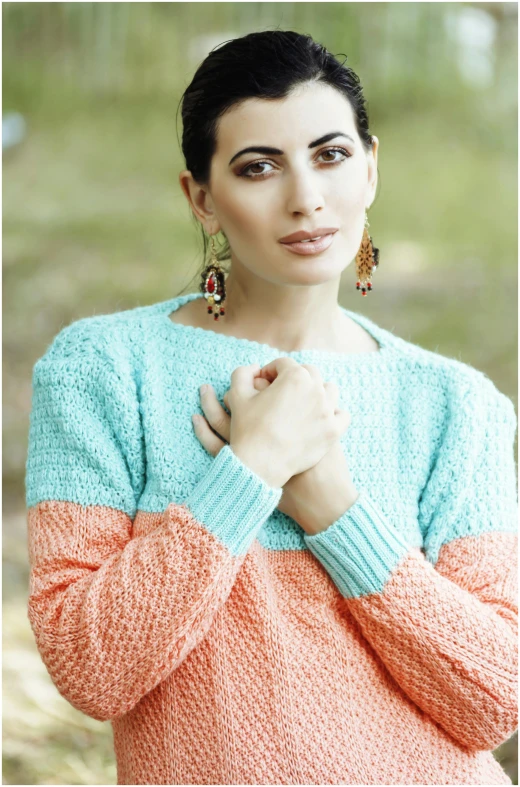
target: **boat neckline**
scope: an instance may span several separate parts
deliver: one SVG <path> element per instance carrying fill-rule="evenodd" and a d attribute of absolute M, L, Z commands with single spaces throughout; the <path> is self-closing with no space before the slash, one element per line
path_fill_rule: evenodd
<path fill-rule="evenodd" d="M 210 329 L 175 322 L 170 319 L 170 315 L 186 303 L 196 299 L 205 297 L 201 292 L 194 292 L 155 304 L 161 318 L 166 320 L 171 330 L 180 334 L 199 336 L 223 345 L 227 345 L 234 348 L 251 349 L 264 352 L 275 353 L 280 356 L 291 357 L 295 359 L 311 358 L 320 359 L 333 359 L 356 363 L 363 362 L 372 364 L 386 360 L 394 349 L 390 333 L 373 322 L 369 318 L 340 306 L 343 312 L 367 331 L 379 345 L 379 350 L 370 352 L 346 353 L 336 351 L 310 348 L 292 351 L 283 350 L 271 345 L 240 337 L 218 333 Z"/>

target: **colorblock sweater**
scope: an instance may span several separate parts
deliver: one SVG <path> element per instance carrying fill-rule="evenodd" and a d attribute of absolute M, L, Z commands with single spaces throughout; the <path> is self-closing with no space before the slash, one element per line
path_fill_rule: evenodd
<path fill-rule="evenodd" d="M 77 320 L 60 331 L 34 366 L 26 477 L 30 585 L 28 614 L 39 652 L 57 691 L 77 709 L 113 727 L 117 784 L 512 784 L 491 752 L 517 730 L 517 486 L 514 445 L 517 422 L 514 405 L 481 370 L 408 342 L 353 311 L 343 310 L 378 341 L 379 352 L 346 354 L 319 350 L 284 351 L 261 343 L 173 322 L 168 314 L 201 293 L 191 293 L 164 302 Z M 225 445 L 216 457 L 209 454 L 193 432 L 191 414 L 202 412 L 198 386 L 210 382 L 221 402 L 236 366 L 267 363 L 281 356 L 316 365 L 325 381 L 334 381 L 340 393 L 338 406 L 351 412 L 351 424 L 340 439 L 359 498 L 328 528 L 311 536 L 277 508 L 283 489 L 269 486 Z"/>

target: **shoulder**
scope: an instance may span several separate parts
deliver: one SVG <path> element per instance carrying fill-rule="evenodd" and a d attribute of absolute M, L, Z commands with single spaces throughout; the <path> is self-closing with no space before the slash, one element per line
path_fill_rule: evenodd
<path fill-rule="evenodd" d="M 450 488 L 454 494 L 464 495 L 472 480 L 471 476 L 486 461 L 495 462 L 497 468 L 509 467 L 513 456 L 513 448 L 517 427 L 517 417 L 515 407 L 510 397 L 503 393 L 486 373 L 463 361 L 421 348 L 415 355 L 414 369 L 424 381 L 423 390 L 427 390 L 426 404 L 417 408 L 416 418 L 423 418 L 430 454 L 430 473 L 437 465 L 437 470 L 433 477 L 433 487 L 441 479 L 440 489 Z M 413 379 L 410 379 L 409 395 L 414 396 Z"/>
<path fill-rule="evenodd" d="M 36 442 L 41 431 L 72 435 L 86 435 L 92 444 L 105 445 L 116 437 L 124 452 L 128 444 L 139 446 L 141 437 L 140 402 L 141 373 L 133 349 L 133 333 L 139 326 L 130 313 L 119 312 L 114 314 L 98 315 L 77 320 L 62 328 L 54 338 L 43 355 L 34 364 L 32 375 L 31 438 Z"/>
<path fill-rule="evenodd" d="M 495 413 L 500 413 L 499 418 L 516 419 L 515 407 L 511 398 L 501 391 L 490 377 L 483 371 L 460 359 L 444 355 L 438 351 L 425 348 L 378 326 L 379 331 L 396 352 L 400 381 L 411 397 L 421 395 L 424 402 L 428 400 L 442 407 L 447 415 L 454 416 L 463 413 L 470 417 L 478 417 L 484 410 Z"/>
<path fill-rule="evenodd" d="M 516 419 L 516 413 L 514 404 L 511 398 L 501 391 L 493 380 L 483 371 L 458 359 L 447 357 L 438 353 L 423 351 L 424 362 L 428 364 L 433 375 L 439 376 L 445 400 L 447 415 L 451 418 L 462 417 L 475 428 L 487 422 L 505 422 L 514 423 Z"/>
<path fill-rule="evenodd" d="M 41 357 L 38 358 L 34 366 L 35 371 L 50 365 L 55 366 L 60 365 L 77 366 L 93 364 L 115 367 L 133 367 L 138 359 L 139 350 L 142 346 L 141 340 L 147 320 L 153 313 L 154 304 L 111 313 L 80 318 L 65 326 L 56 334 Z"/>
<path fill-rule="evenodd" d="M 91 316 L 76 320 L 61 329 L 54 337 L 43 354 L 33 365 L 31 383 L 34 404 L 45 402 L 45 407 L 73 407 L 79 411 L 94 407 L 102 406 L 105 414 L 113 413 L 116 419 L 123 413 L 138 413 L 142 381 L 143 352 L 153 351 L 153 333 L 155 322 L 149 318 L 153 312 L 150 306 L 107 314 Z"/>

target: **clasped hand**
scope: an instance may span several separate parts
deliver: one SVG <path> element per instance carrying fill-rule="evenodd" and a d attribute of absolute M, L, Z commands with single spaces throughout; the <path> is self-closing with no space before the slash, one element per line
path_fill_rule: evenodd
<path fill-rule="evenodd" d="M 308 535 L 312 535 L 324 530 L 339 518 L 357 499 L 358 493 L 352 481 L 344 452 L 338 439 L 320 461 L 312 467 L 291 477 L 283 486 L 283 492 L 277 508 L 296 521 Z M 205 417 L 198 416 L 194 425 L 195 434 L 203 446 L 212 456 L 216 456 L 225 445 L 229 443 L 232 413 L 228 413 L 221 405 L 212 387 L 208 386 L 207 390 L 201 394 L 201 406 Z M 262 368 L 254 379 L 254 389 L 260 392 L 269 386 L 276 375 L 273 371 L 274 362 Z M 328 387 L 324 384 L 332 406 L 336 414 L 337 392 L 335 386 Z M 228 398 L 229 390 L 223 396 L 224 405 L 231 411 Z"/>

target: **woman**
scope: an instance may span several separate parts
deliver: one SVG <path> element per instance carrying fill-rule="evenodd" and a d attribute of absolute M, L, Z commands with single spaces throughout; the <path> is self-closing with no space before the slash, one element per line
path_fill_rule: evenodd
<path fill-rule="evenodd" d="M 202 291 L 145 307 L 79 320 L 62 330 L 35 366 L 26 486 L 31 564 L 29 616 L 41 656 L 60 694 L 87 715 L 112 722 L 119 784 L 512 784 L 492 753 L 517 727 L 515 409 L 483 372 L 405 341 L 336 302 L 341 273 L 355 255 L 360 293 L 368 293 L 378 254 L 366 229 L 366 212 L 375 195 L 378 140 L 370 134 L 359 78 L 308 36 L 278 30 L 247 35 L 213 51 L 200 66 L 183 97 L 183 150 L 187 166 L 179 181 L 204 234 L 224 233 L 231 262 L 227 280 L 214 253 L 202 275 Z M 324 238 L 311 248 L 289 245 L 299 231 Z"/>

